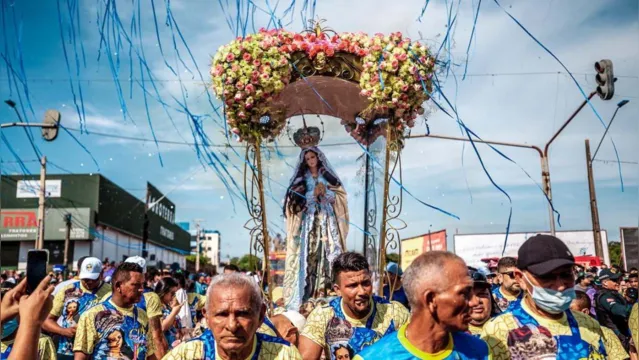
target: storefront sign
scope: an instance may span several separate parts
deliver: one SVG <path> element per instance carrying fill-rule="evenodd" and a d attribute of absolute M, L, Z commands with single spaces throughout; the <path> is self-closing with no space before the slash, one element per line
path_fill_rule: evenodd
<path fill-rule="evenodd" d="M 88 208 L 50 208 L 45 210 L 45 240 L 64 240 L 67 228 L 65 218 L 66 214 L 71 214 L 71 225 L 70 240 L 82 240 L 91 239 L 89 229 L 93 222 L 92 211 Z M 31 241 L 36 239 L 38 227 L 37 209 L 2 209 L 0 212 L 0 222 L 2 226 L 0 229 L 0 239 L 3 241 Z"/>
<path fill-rule="evenodd" d="M 40 193 L 40 180 L 17 180 L 16 194 L 16 198 L 38 198 Z M 61 180 L 45 180 L 45 197 L 50 198 L 57 198 L 61 197 Z"/>

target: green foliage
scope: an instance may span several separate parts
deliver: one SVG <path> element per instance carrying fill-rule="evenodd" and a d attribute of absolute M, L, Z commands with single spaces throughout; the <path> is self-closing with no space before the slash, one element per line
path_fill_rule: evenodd
<path fill-rule="evenodd" d="M 622 265 L 621 248 L 621 243 L 619 242 L 609 242 L 608 245 L 611 265 Z"/>
<path fill-rule="evenodd" d="M 231 259 L 231 263 L 236 265 L 243 271 L 254 271 L 262 269 L 262 261 L 259 257 L 250 254 L 246 254 L 234 263 L 235 258 Z"/>
<path fill-rule="evenodd" d="M 398 264 L 400 264 L 400 257 L 398 253 L 387 253 L 386 256 L 386 263 L 390 262 L 394 262 Z"/>
<path fill-rule="evenodd" d="M 211 260 L 206 256 L 202 255 L 200 255 L 200 265 L 202 266 L 211 264 Z M 197 262 L 196 261 L 196 255 L 192 254 L 194 255 L 190 255 L 186 256 L 186 261 L 193 263 Z"/>

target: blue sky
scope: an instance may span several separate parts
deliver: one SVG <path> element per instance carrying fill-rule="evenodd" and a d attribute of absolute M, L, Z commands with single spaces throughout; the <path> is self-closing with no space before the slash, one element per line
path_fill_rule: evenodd
<path fill-rule="evenodd" d="M 69 81 L 70 76 L 77 96 L 81 85 L 87 133 L 71 132 L 91 152 L 92 158 L 65 132 L 52 144 L 36 139 L 35 144 L 55 165 L 74 173 L 101 173 L 142 199 L 147 179 L 168 195 L 177 205 L 177 221 L 202 220 L 205 227 L 222 232 L 222 258 L 248 253 L 248 232 L 243 228 L 248 216 L 240 200 L 234 202 L 211 167 L 203 166 L 192 147 L 181 145 L 152 143 L 105 137 L 93 132 L 152 139 L 142 88 L 128 81 L 132 63 L 134 80 L 141 80 L 139 58 L 126 47 L 101 47 L 99 27 L 105 1 L 75 1 L 80 4 L 72 31 L 67 0 L 23 2 L 2 1 L 5 20 L 0 51 L 19 73 L 21 53 L 33 111 L 25 110 L 31 121 L 38 121 L 48 107 L 62 112 L 64 126 L 79 130 L 80 126 Z M 584 98 L 574 83 L 555 60 L 519 28 L 493 1 L 483 1 L 468 59 L 468 76 L 462 82 L 467 46 L 477 2 L 463 1 L 459 7 L 451 44 L 452 73 L 442 82 L 444 94 L 454 102 L 465 124 L 485 139 L 543 145 Z M 594 169 L 601 222 L 610 239 L 618 239 L 619 226 L 636 226 L 639 218 L 638 172 L 639 150 L 638 141 L 639 71 L 637 63 L 639 37 L 638 4 L 632 1 L 543 1 L 505 1 L 501 5 L 561 59 L 587 93 L 595 87 L 593 63 L 602 58 L 612 58 L 618 79 L 615 99 L 604 103 L 596 96 L 592 103 L 606 123 L 620 100 L 631 100 L 620 112 L 608 134 L 615 142 L 621 159 L 632 163 L 621 165 L 625 187 L 622 193 L 616 163 L 595 162 Z M 409 237 L 445 228 L 451 233 L 505 232 L 509 208 L 508 199 L 491 185 L 471 147 L 459 143 L 432 139 L 409 139 L 402 155 L 404 185 L 418 198 L 460 216 L 460 221 L 427 208 L 406 196 L 402 218 L 408 225 L 400 236 Z M 194 63 L 177 37 L 177 49 L 193 75 L 177 59 L 164 3 L 156 1 L 158 32 L 165 57 L 160 54 L 150 2 L 141 2 L 140 36 L 132 38 L 138 51 L 143 48 L 161 98 L 172 107 L 178 107 L 173 97 L 186 104 L 192 113 L 206 116 L 202 127 L 216 146 L 226 142 L 206 95 L 209 63 L 217 48 L 235 38 L 225 19 L 225 11 L 234 18 L 236 11 L 232 6 L 223 11 L 217 1 L 172 1 L 171 12 L 193 55 Z M 392 32 L 397 30 L 437 48 L 446 34 L 447 10 L 444 1 L 430 1 L 420 23 L 417 19 L 425 1 L 354 1 L 318 0 L 315 13 L 336 31 Z M 561 214 L 562 230 L 588 229 L 591 225 L 583 139 L 597 143 L 605 130 L 591 109 L 586 107 L 550 148 L 550 163 L 555 207 Z M 513 198 L 512 232 L 549 229 L 546 200 L 535 184 L 516 166 L 481 145 L 478 149 L 493 179 Z M 362 177 L 358 174 L 362 152 L 334 118 L 324 117 L 327 131 L 323 144 L 346 143 L 341 146 L 325 146 L 326 154 L 344 182 L 348 193 L 351 222 L 363 227 Z M 284 135 L 281 140 L 283 159 L 273 156 L 267 160 L 269 193 L 267 207 L 271 231 L 284 227 L 280 208 L 287 181 L 298 152 Z M 148 97 L 149 116 L 157 139 L 194 143 L 188 117 L 169 108 L 168 114 L 158 102 Z M 36 155 L 22 129 L 2 130 L 30 173 L 37 173 Z M 540 165 L 537 153 L 525 149 L 501 148 L 540 184 Z M 429 127 L 434 134 L 459 136 L 457 123 L 427 103 Z M 213 148 L 218 155 L 230 157 L 225 166 L 241 187 L 242 179 L 243 150 L 238 144 L 239 158 L 229 149 Z M 119 77 L 128 115 L 124 118 L 106 51 L 119 61 Z M 0 149 L 3 174 L 22 173 L 4 143 Z M 10 89 L 3 60 L 0 77 L 2 99 L 24 97 L 24 90 Z M 128 32 L 134 12 L 129 2 L 118 2 L 119 17 Z M 347 243 L 350 249 L 361 249 L 363 233 L 352 226 Z M 604 160 L 616 159 L 611 143 L 606 140 L 596 158 Z M 288 30 L 303 30 L 299 0 Z M 67 71 L 56 5 L 61 4 L 61 22 L 71 73 Z M 0 107 L 1 121 L 14 121 L 15 115 L 6 107 Z M 256 27 L 266 26 L 269 18 L 258 10 L 254 22 Z M 284 0 L 275 12 L 279 17 L 290 2 Z M 413 131 L 422 134 L 426 131 L 422 121 Z M 204 76 L 204 82 L 195 74 L 195 63 Z M 146 90 L 153 94 L 151 82 L 145 81 Z M 165 65 L 165 60 L 177 71 L 178 77 Z M 84 47 L 86 67 L 83 60 L 80 45 Z"/>

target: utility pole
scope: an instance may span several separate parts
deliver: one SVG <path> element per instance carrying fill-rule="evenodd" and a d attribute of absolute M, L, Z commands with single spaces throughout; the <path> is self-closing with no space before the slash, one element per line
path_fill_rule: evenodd
<path fill-rule="evenodd" d="M 44 240 L 45 220 L 45 207 L 46 185 L 46 156 L 42 156 L 40 160 L 41 167 L 40 174 L 39 204 L 38 209 L 38 235 L 35 246 L 36 249 L 43 249 Z"/>
<path fill-rule="evenodd" d="M 367 155 L 365 159 L 365 175 L 364 194 L 365 198 L 364 209 L 364 225 L 363 248 L 363 254 L 366 258 L 368 249 L 367 242 L 368 237 L 369 239 L 369 231 L 370 231 L 368 218 L 369 206 L 369 189 L 370 183 L 369 174 L 371 170 L 370 167 L 370 156 Z M 371 146 L 367 145 L 366 149 L 368 154 Z"/>
<path fill-rule="evenodd" d="M 65 217 L 66 232 L 65 236 L 64 253 L 64 261 L 63 261 L 65 268 L 65 275 L 68 274 L 68 254 L 69 250 L 70 240 L 72 221 L 72 215 L 70 214 L 66 214 Z"/>
<path fill-rule="evenodd" d="M 196 256 L 195 269 L 196 273 L 198 273 L 200 269 L 200 240 L 201 236 L 200 229 L 200 221 L 196 222 Z"/>
<path fill-rule="evenodd" d="M 593 230 L 593 234 L 595 245 L 595 255 L 600 258 L 603 258 L 603 252 L 601 240 L 601 234 L 595 188 L 592 165 L 592 162 L 589 139 L 585 139 L 585 143 L 586 159 L 588 182 L 589 187 L 590 203 L 592 223 Z"/>
<path fill-rule="evenodd" d="M 47 110 L 45 113 L 43 123 L 25 123 L 22 118 L 16 107 L 16 103 L 10 99 L 4 101 L 7 105 L 13 109 L 20 122 L 6 123 L 0 124 L 0 128 L 17 127 L 36 127 L 41 128 L 42 136 L 45 141 L 52 141 L 56 139 L 58 135 L 59 125 L 61 118 L 60 112 L 56 110 Z M 38 232 L 35 244 L 35 249 L 42 249 L 44 242 L 45 218 L 46 177 L 46 156 L 42 156 L 40 160 L 41 167 L 40 176 L 40 183 L 38 209 Z"/>
<path fill-rule="evenodd" d="M 148 217 L 149 205 L 150 193 L 148 183 L 147 184 L 145 201 L 144 218 L 143 222 L 142 243 L 142 257 L 145 258 L 148 256 L 148 252 L 147 248 L 149 228 L 149 215 Z"/>

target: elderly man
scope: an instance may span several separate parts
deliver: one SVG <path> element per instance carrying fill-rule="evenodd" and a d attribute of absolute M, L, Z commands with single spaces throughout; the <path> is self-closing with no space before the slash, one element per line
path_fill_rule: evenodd
<path fill-rule="evenodd" d="M 400 327 L 397 332 L 389 334 L 373 345 L 366 348 L 354 358 L 359 360 L 370 359 L 389 359 L 398 360 L 421 359 L 489 359 L 489 349 L 485 342 L 467 333 L 468 324 L 471 320 L 470 309 L 478 305 L 479 301 L 473 290 L 473 281 L 469 275 L 467 266 L 462 259 L 450 252 L 434 251 L 422 254 L 413 261 L 404 274 L 403 283 L 412 309 L 409 322 Z"/>
<path fill-rule="evenodd" d="M 523 296 L 520 285 L 513 276 L 517 266 L 517 260 L 512 257 L 503 257 L 498 262 L 497 266 L 498 274 L 497 276 L 501 285 L 492 292 L 497 305 L 501 311 L 511 310 L 513 307 L 518 306 Z"/>
<path fill-rule="evenodd" d="M 111 291 L 111 285 L 103 282 L 101 278 L 102 272 L 102 263 L 98 258 L 92 257 L 86 257 L 82 262 L 80 266 L 79 281 L 69 283 L 58 291 L 55 296 L 51 313 L 43 325 L 43 329 L 48 332 L 59 336 L 59 343 L 57 353 L 57 358 L 62 359 L 72 359 L 74 356 L 73 347 L 75 334 L 80 316 L 87 310 L 99 302 L 103 296 Z"/>
<path fill-rule="evenodd" d="M 404 306 L 397 302 L 389 302 L 381 298 L 372 296 L 373 287 L 368 262 L 363 255 L 353 252 L 344 252 L 334 260 L 332 266 L 333 286 L 339 296 L 326 305 L 316 307 L 310 314 L 301 335 L 299 348 L 304 360 L 319 360 L 323 350 L 327 359 L 336 360 L 339 354 L 338 349 L 343 348 L 350 349 L 349 354 L 356 354 L 365 347 L 381 339 L 384 335 L 395 331 L 406 322 L 409 316 L 408 312 Z"/>
<path fill-rule="evenodd" d="M 580 312 L 569 311 L 570 304 L 575 297 L 575 280 L 573 272 L 574 258 L 567 246 L 558 238 L 548 235 L 537 235 L 526 240 L 518 250 L 518 267 L 515 271 L 515 276 L 525 294 L 519 307 L 497 317 L 484 326 L 481 337 L 489 344 L 494 359 L 525 359 L 555 357 L 563 359 L 595 359 L 606 358 L 610 353 L 605 346 L 601 328 L 595 320 Z"/>
<path fill-rule="evenodd" d="M 231 273 L 216 276 L 212 280 L 207 293 L 206 318 L 209 329 L 201 336 L 181 344 L 166 355 L 165 360 L 209 359 L 238 360 L 250 359 L 265 360 L 302 360 L 298 350 L 283 339 L 263 334 L 257 333 L 257 329 L 264 320 L 266 308 L 264 304 L 261 291 L 258 285 L 252 278 L 240 273 Z"/>
<path fill-rule="evenodd" d="M 147 313 L 136 305 L 142 296 L 145 280 L 142 268 L 136 263 L 125 262 L 118 266 L 113 276 L 113 293 L 105 300 L 85 312 L 80 318 L 73 347 L 75 360 L 82 360 L 91 359 L 96 360 L 119 359 L 142 360 L 155 360 L 153 340 L 149 327 Z"/>

